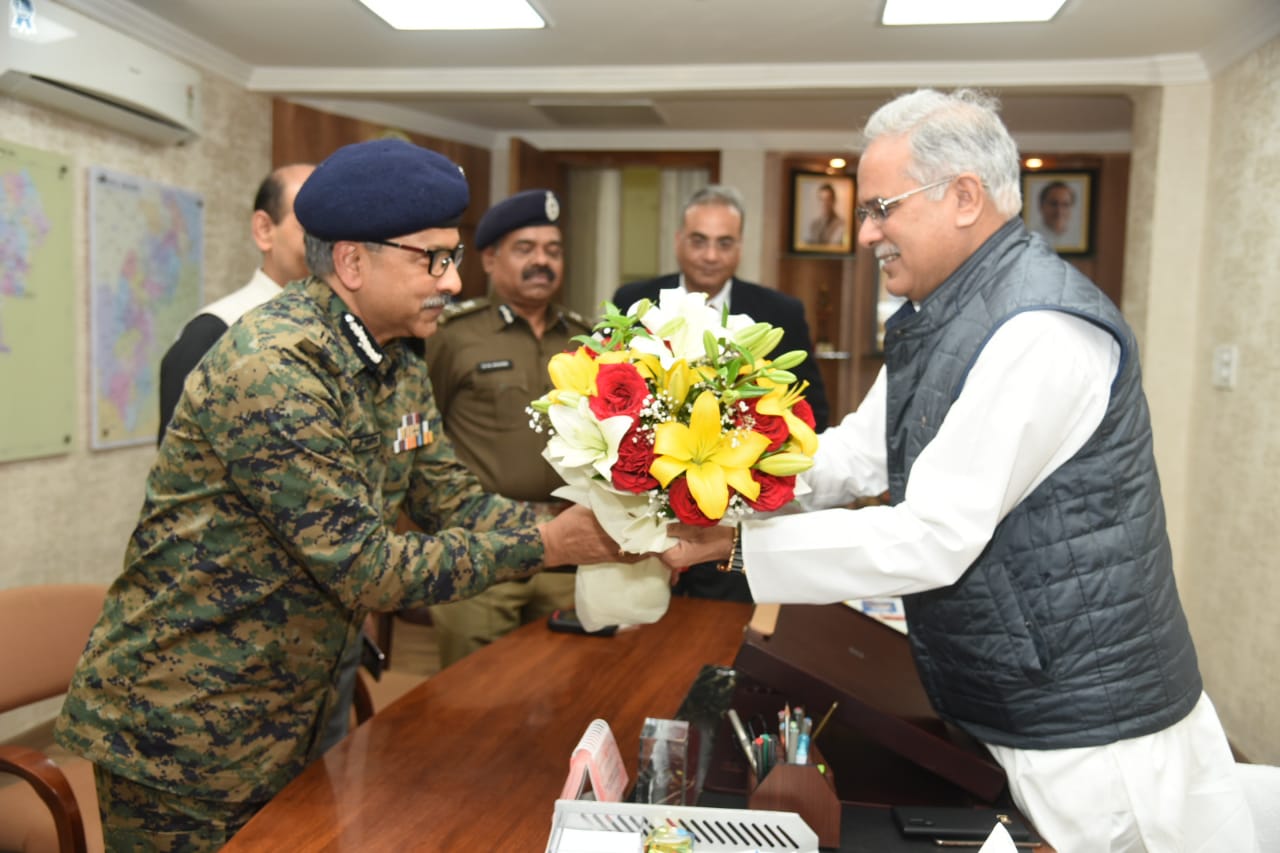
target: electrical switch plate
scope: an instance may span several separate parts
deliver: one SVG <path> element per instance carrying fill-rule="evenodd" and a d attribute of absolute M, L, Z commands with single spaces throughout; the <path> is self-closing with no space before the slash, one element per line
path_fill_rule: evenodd
<path fill-rule="evenodd" d="M 1231 344 L 1222 344 L 1214 347 L 1212 365 L 1212 386 L 1228 390 L 1236 388 L 1239 356 L 1238 346 Z"/>

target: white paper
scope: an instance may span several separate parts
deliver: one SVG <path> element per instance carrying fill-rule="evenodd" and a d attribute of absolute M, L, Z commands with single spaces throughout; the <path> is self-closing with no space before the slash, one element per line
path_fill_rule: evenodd
<path fill-rule="evenodd" d="M 643 839 L 639 833 L 632 833 L 597 830 L 563 829 L 552 853 L 641 853 Z"/>
<path fill-rule="evenodd" d="M 575 608 L 578 619 L 586 630 L 593 631 L 612 625 L 620 626 L 655 623 L 660 620 L 668 608 L 671 593 L 669 568 L 656 557 L 650 557 L 633 564 L 600 564 L 580 566 L 577 571 L 575 587 Z"/>

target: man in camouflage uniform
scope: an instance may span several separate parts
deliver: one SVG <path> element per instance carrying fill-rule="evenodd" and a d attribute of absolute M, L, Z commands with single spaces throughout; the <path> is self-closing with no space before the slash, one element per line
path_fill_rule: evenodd
<path fill-rule="evenodd" d="M 549 189 L 523 191 L 491 207 L 477 225 L 476 241 L 493 296 L 450 306 L 442 319 L 440 331 L 427 342 L 426 353 L 435 399 L 442 415 L 445 430 L 462 461 L 474 472 L 486 490 L 521 500 L 536 501 L 545 519 L 564 507 L 550 493 L 564 483 L 540 454 L 546 438 L 530 429 L 526 406 L 551 388 L 546 364 L 552 356 L 575 346 L 570 339 L 590 332 L 590 324 L 577 314 L 553 302 L 561 287 L 564 267 L 559 201 Z M 429 608 L 439 644 L 442 664 L 446 666 L 528 622 L 574 606 L 574 576 L 570 567 L 494 586 L 467 600 Z"/>
<path fill-rule="evenodd" d="M 411 339 L 431 335 L 449 295 L 460 291 L 457 219 L 469 200 L 462 171 L 444 157 L 401 140 L 385 139 L 343 147 L 319 166 L 297 195 L 294 212 L 307 231 L 307 262 L 314 274 L 248 314 L 223 335 L 193 372 L 148 479 L 141 517 L 70 689 L 55 732 L 60 743 L 94 761 L 107 850 L 216 850 L 315 756 L 322 723 L 337 697 L 338 661 L 358 638 L 365 614 L 471 596 L 493 583 L 527 576 L 544 565 L 610 559 L 618 549 L 580 506 L 539 525 L 530 506 L 484 492 L 444 439 L 422 360 L 410 352 Z M 392 527 L 402 507 L 425 532 L 397 534 Z"/>

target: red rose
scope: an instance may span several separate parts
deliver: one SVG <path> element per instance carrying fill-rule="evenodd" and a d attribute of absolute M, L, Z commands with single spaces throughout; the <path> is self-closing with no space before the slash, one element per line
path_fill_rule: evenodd
<path fill-rule="evenodd" d="M 618 450 L 618 458 L 611 470 L 612 483 L 618 489 L 637 494 L 644 493 L 659 487 L 659 482 L 648 472 L 654 458 L 652 433 L 644 433 L 634 424 L 621 441 Z"/>
<path fill-rule="evenodd" d="M 768 512 L 775 510 L 783 506 L 794 498 L 795 475 L 777 476 L 764 473 L 756 470 L 752 470 L 752 476 L 760 485 L 760 492 L 756 500 L 747 499 L 748 504 L 757 511 Z"/>
<path fill-rule="evenodd" d="M 736 422 L 741 428 L 747 428 L 766 437 L 770 442 L 764 453 L 778 451 L 790 436 L 790 431 L 782 417 L 760 413 L 757 408 L 758 403 L 761 398 L 753 398 L 745 401 L 748 407 L 746 412 L 739 412 Z"/>
<path fill-rule="evenodd" d="M 623 363 L 599 364 L 596 382 L 597 393 L 589 398 L 589 406 L 594 415 L 601 420 L 615 416 L 623 415 L 636 418 L 650 392 L 646 383 L 633 365 Z"/>
<path fill-rule="evenodd" d="M 667 491 L 671 507 L 679 521 L 691 525 L 707 527 L 717 525 L 717 521 L 707 517 L 697 505 L 689 489 L 686 476 L 682 475 L 670 483 Z"/>
<path fill-rule="evenodd" d="M 812 429 L 816 429 L 816 421 L 811 407 L 807 400 L 801 399 L 796 402 L 792 408 L 792 413 L 803 421 Z"/>

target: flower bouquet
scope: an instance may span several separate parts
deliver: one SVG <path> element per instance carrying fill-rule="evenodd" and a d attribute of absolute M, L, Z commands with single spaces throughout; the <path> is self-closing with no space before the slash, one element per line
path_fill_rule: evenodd
<path fill-rule="evenodd" d="M 629 553 L 659 552 L 676 543 L 665 532 L 672 521 L 704 526 L 735 522 L 748 514 L 776 510 L 796 496 L 796 474 L 809 468 L 817 445 L 813 414 L 791 369 L 807 356 L 801 350 L 766 359 L 781 340 L 783 330 L 707 307 L 705 295 L 665 289 L 658 304 L 643 299 L 623 315 L 611 303 L 591 336 L 578 337 L 581 347 L 553 357 L 548 366 L 553 389 L 530 405 L 533 428 L 549 435 L 543 455 L 566 482 L 555 495 L 590 507 L 605 530 Z M 657 622 L 665 612 L 670 598 L 669 571 L 657 558 L 630 564 L 602 564 L 578 567 L 575 604 L 580 621 L 588 631 L 609 625 Z"/>

